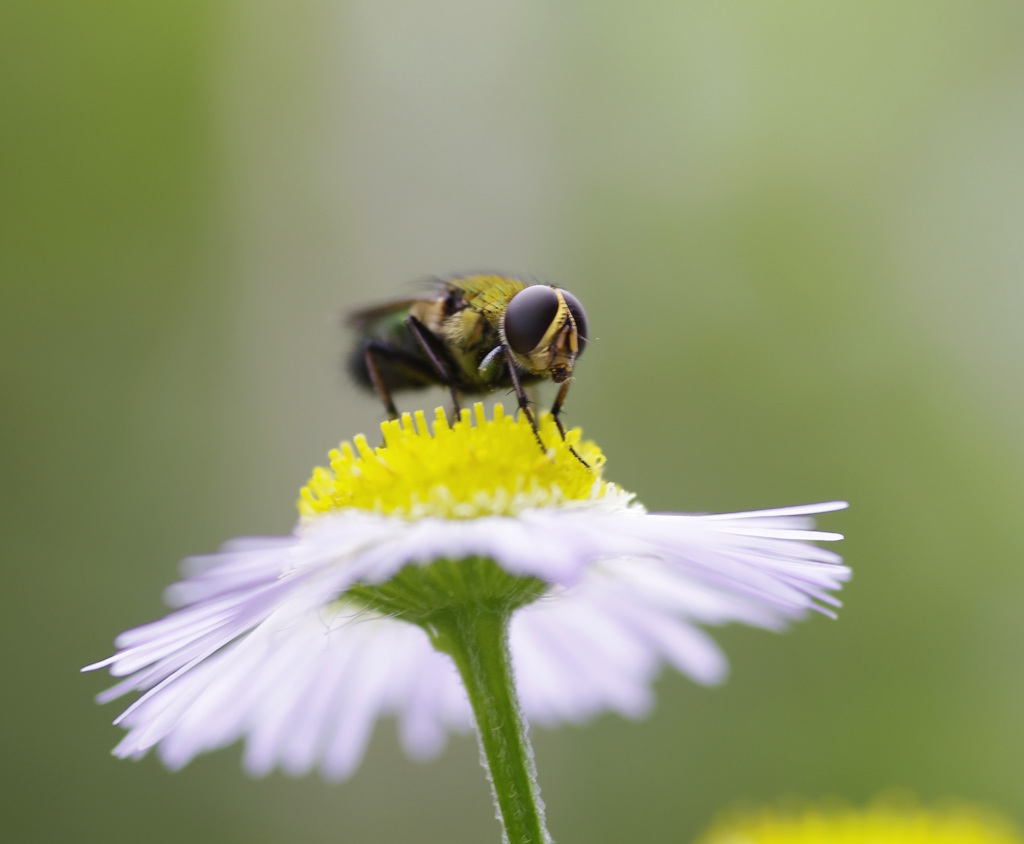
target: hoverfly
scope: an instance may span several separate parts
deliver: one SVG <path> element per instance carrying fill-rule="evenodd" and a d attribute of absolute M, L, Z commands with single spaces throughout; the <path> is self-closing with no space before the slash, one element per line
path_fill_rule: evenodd
<path fill-rule="evenodd" d="M 454 410 L 458 414 L 460 394 L 474 395 L 510 387 L 540 442 L 536 421 L 525 387 L 549 379 L 560 386 L 551 411 L 563 439 L 566 432 L 559 418 L 577 359 L 586 345 L 588 332 L 586 313 L 580 303 L 570 292 L 550 285 L 532 284 L 507 276 L 481 273 L 434 279 L 423 297 L 402 299 L 350 313 L 348 322 L 360 335 L 349 361 L 350 371 L 358 384 L 377 393 L 391 418 L 399 417 L 391 392 L 439 385 L 449 389 Z"/>

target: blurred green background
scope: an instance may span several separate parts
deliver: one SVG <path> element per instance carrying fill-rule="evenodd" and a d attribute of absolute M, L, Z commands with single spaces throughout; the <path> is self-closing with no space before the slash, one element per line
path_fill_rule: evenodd
<path fill-rule="evenodd" d="M 893 786 L 993 803 L 1024 821 L 1024 453 L 1021 360 L 1024 344 L 1024 6 L 1017 0 L 885 2 L 475 2 L 471 0 L 215 3 L 8 3 L 0 6 L 0 537 L 4 557 L 0 833 L 2 841 L 496 842 L 500 837 L 473 741 L 459 738 L 432 764 L 407 762 L 386 722 L 350 783 L 245 777 L 237 748 L 202 757 L 180 773 L 111 758 L 118 707 L 91 703 L 108 680 L 77 669 L 108 654 L 118 631 L 157 617 L 179 559 L 236 535 L 290 530 L 297 489 L 334 443 L 380 421 L 380 406 L 345 383 L 338 315 L 353 305 L 398 294 L 420 275 L 484 267 L 543 276 L 572 290 L 587 306 L 593 334 L 567 409 L 609 453 L 608 473 L 654 509 L 729 510 L 847 497 L 854 507 L 823 522 L 850 536 L 843 549 L 855 572 L 838 622 L 816 617 L 783 636 L 732 627 L 718 633 L 734 669 L 725 687 L 705 690 L 672 673 L 659 680 L 657 711 L 639 724 L 606 715 L 588 726 L 534 734 L 551 831 L 560 842 L 685 842 L 733 800 L 838 794 L 859 801 Z"/>

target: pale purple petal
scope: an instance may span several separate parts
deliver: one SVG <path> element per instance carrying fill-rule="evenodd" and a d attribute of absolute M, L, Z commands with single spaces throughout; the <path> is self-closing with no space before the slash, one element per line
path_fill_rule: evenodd
<path fill-rule="evenodd" d="M 236 539 L 220 552 L 186 560 L 183 580 L 166 590 L 168 602 L 178 608 L 162 620 L 127 631 L 117 638 L 118 653 L 88 668 L 106 667 L 123 680 L 99 697 L 105 701 L 134 690 L 143 693 L 117 720 L 128 732 L 114 753 L 137 758 L 156 745 L 166 765 L 179 768 L 199 753 L 243 740 L 245 768 L 257 776 L 279 767 L 292 775 L 318 768 L 329 778 L 347 778 L 360 763 L 376 720 L 395 715 L 403 747 L 413 756 L 424 759 L 440 751 L 449 732 L 469 730 L 472 714 L 454 668 L 418 627 L 351 607 L 343 595 L 352 584 L 385 582 L 406 565 L 477 556 L 491 557 L 512 574 L 535 576 L 551 584 L 547 595 L 513 615 L 509 646 L 526 719 L 544 725 L 581 721 L 607 710 L 639 718 L 653 703 L 652 683 L 662 665 L 671 665 L 700 683 L 720 683 L 728 667 L 717 645 L 696 625 L 738 622 L 777 630 L 812 609 L 827 613 L 849 572 L 837 555 L 808 543 L 839 538 L 813 529 L 811 515 L 845 507 L 841 502 L 722 515 L 647 514 L 618 492 L 590 505 L 528 510 L 516 516 L 453 520 L 427 518 L 411 521 L 364 512 L 336 512 L 301 524 L 293 537 Z"/>

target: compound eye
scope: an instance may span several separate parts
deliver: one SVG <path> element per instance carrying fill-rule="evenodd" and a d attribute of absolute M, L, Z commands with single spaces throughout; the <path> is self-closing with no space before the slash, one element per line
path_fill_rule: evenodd
<path fill-rule="evenodd" d="M 563 296 L 574 321 L 578 337 L 578 350 L 577 355 L 581 354 L 586 344 L 589 333 L 588 324 L 586 313 L 582 305 L 577 298 L 567 291 L 561 290 Z"/>
<path fill-rule="evenodd" d="M 504 331 L 509 347 L 518 354 L 526 354 L 536 349 L 548 331 L 558 312 L 559 306 L 558 296 L 553 288 L 539 285 L 525 288 L 514 296 L 508 304 L 504 317 Z"/>

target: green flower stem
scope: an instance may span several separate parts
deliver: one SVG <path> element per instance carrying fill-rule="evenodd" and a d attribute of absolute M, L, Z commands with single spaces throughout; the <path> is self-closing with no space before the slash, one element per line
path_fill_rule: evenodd
<path fill-rule="evenodd" d="M 465 684 L 476 719 L 480 743 L 489 769 L 493 792 L 509 844 L 542 844 L 552 841 L 544 825 L 543 804 L 540 798 L 532 752 L 514 684 L 508 642 L 510 611 L 506 606 L 481 604 L 474 607 L 451 607 L 433 614 L 426 627 L 436 648 L 452 657 Z"/>
<path fill-rule="evenodd" d="M 453 659 L 466 688 L 475 715 L 480 743 L 508 844 L 547 844 L 551 839 L 545 828 L 532 752 L 516 694 L 508 642 L 508 629 L 512 612 L 542 596 L 547 585 L 535 578 L 514 576 L 486 557 L 470 557 L 459 560 L 436 560 L 427 565 L 408 565 L 384 584 L 361 584 L 346 591 L 346 599 L 373 611 L 419 625 L 428 633 L 435 648 Z"/>

